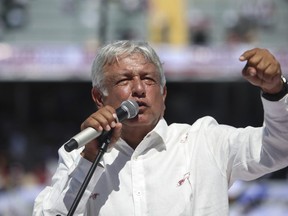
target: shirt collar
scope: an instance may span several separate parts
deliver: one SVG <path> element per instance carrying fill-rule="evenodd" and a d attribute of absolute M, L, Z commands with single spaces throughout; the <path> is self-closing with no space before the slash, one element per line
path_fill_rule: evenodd
<path fill-rule="evenodd" d="M 163 118 L 161 119 L 160 119 L 153 130 L 149 132 L 139 144 L 135 150 L 137 152 L 140 154 L 145 152 L 153 148 L 158 150 L 156 151 L 159 151 L 166 150 L 165 137 L 166 139 L 167 127 L 168 127 L 166 122 Z"/>
<path fill-rule="evenodd" d="M 162 140 L 162 141 L 164 144 L 167 136 L 167 133 L 168 129 L 167 131 L 168 126 L 166 120 L 165 122 L 164 118 L 161 118 L 155 127 L 151 132 L 146 135 L 146 137 L 153 134 L 157 134 Z"/>
<path fill-rule="evenodd" d="M 154 146 L 155 144 L 161 149 L 166 149 L 166 145 L 165 142 L 167 135 L 167 131 L 168 126 L 166 120 L 163 118 L 162 117 L 156 125 L 155 128 L 146 135 L 143 140 L 136 149 L 140 150 L 138 148 L 138 147 L 143 148 L 149 148 L 149 146 L 144 147 L 143 144 L 144 140 L 147 139 L 158 139 L 158 141 L 152 145 Z M 129 154 L 132 154 L 133 150 L 134 151 L 124 140 L 120 138 L 116 145 Z M 150 146 L 150 147 L 154 148 L 151 146 Z"/>

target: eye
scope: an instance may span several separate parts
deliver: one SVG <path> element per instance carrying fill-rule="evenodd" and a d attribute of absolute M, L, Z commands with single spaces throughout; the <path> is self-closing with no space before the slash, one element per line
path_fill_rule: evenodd
<path fill-rule="evenodd" d="M 155 84 L 157 83 L 155 79 L 152 77 L 147 76 L 142 79 L 144 80 L 146 84 L 150 85 Z"/>
<path fill-rule="evenodd" d="M 117 80 L 116 84 L 119 85 L 127 85 L 130 79 L 126 77 L 127 78 L 122 78 L 118 80 Z"/>

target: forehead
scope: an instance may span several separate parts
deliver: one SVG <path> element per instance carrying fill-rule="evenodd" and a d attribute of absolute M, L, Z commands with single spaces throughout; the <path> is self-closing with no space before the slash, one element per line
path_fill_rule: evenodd
<path fill-rule="evenodd" d="M 115 57 L 113 61 L 107 62 L 107 63 L 104 67 L 105 74 L 106 73 L 112 72 L 116 72 L 118 73 L 122 71 L 132 71 L 136 72 L 145 71 L 150 72 L 148 71 L 155 72 L 157 71 L 157 67 L 148 59 L 140 53 L 133 53 L 131 54 L 123 54 Z"/>
<path fill-rule="evenodd" d="M 114 61 L 111 62 L 110 65 L 113 64 L 120 64 L 122 62 L 126 62 L 124 61 L 131 60 L 136 61 L 142 64 L 149 63 L 151 63 L 151 61 L 145 56 L 141 53 L 137 52 L 132 52 L 134 53 L 125 53 L 120 55 L 116 55 L 114 58 Z"/>

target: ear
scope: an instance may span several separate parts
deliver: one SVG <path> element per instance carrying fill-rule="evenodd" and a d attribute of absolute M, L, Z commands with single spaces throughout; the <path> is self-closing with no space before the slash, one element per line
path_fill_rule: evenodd
<path fill-rule="evenodd" d="M 163 88 L 163 94 L 162 92 L 163 97 L 162 95 L 163 102 L 163 106 L 165 107 L 163 107 L 162 116 L 163 118 L 166 108 L 165 102 L 167 94 L 167 89 L 166 84 Z"/>
<path fill-rule="evenodd" d="M 98 109 L 102 107 L 103 107 L 103 95 L 101 91 L 98 88 L 94 87 L 93 87 L 91 91 L 92 98 L 96 105 Z"/>
<path fill-rule="evenodd" d="M 167 94 L 167 89 L 166 84 L 163 88 L 163 94 L 162 92 L 163 96 L 163 102 L 165 103 L 166 98 Z"/>

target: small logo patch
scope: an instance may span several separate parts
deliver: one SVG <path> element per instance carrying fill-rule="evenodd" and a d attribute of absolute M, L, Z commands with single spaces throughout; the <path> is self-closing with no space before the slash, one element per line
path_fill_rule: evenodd
<path fill-rule="evenodd" d="M 189 172 L 185 174 L 184 175 L 182 179 L 178 181 L 177 185 L 178 187 L 184 184 L 187 179 L 189 179 L 190 175 L 190 172 Z"/>
<path fill-rule="evenodd" d="M 187 142 L 188 137 L 188 133 L 187 133 L 183 135 L 180 141 L 180 143 L 184 143 Z"/>
<path fill-rule="evenodd" d="M 89 198 L 90 199 L 96 200 L 97 196 L 98 198 L 99 193 L 92 193 Z"/>

